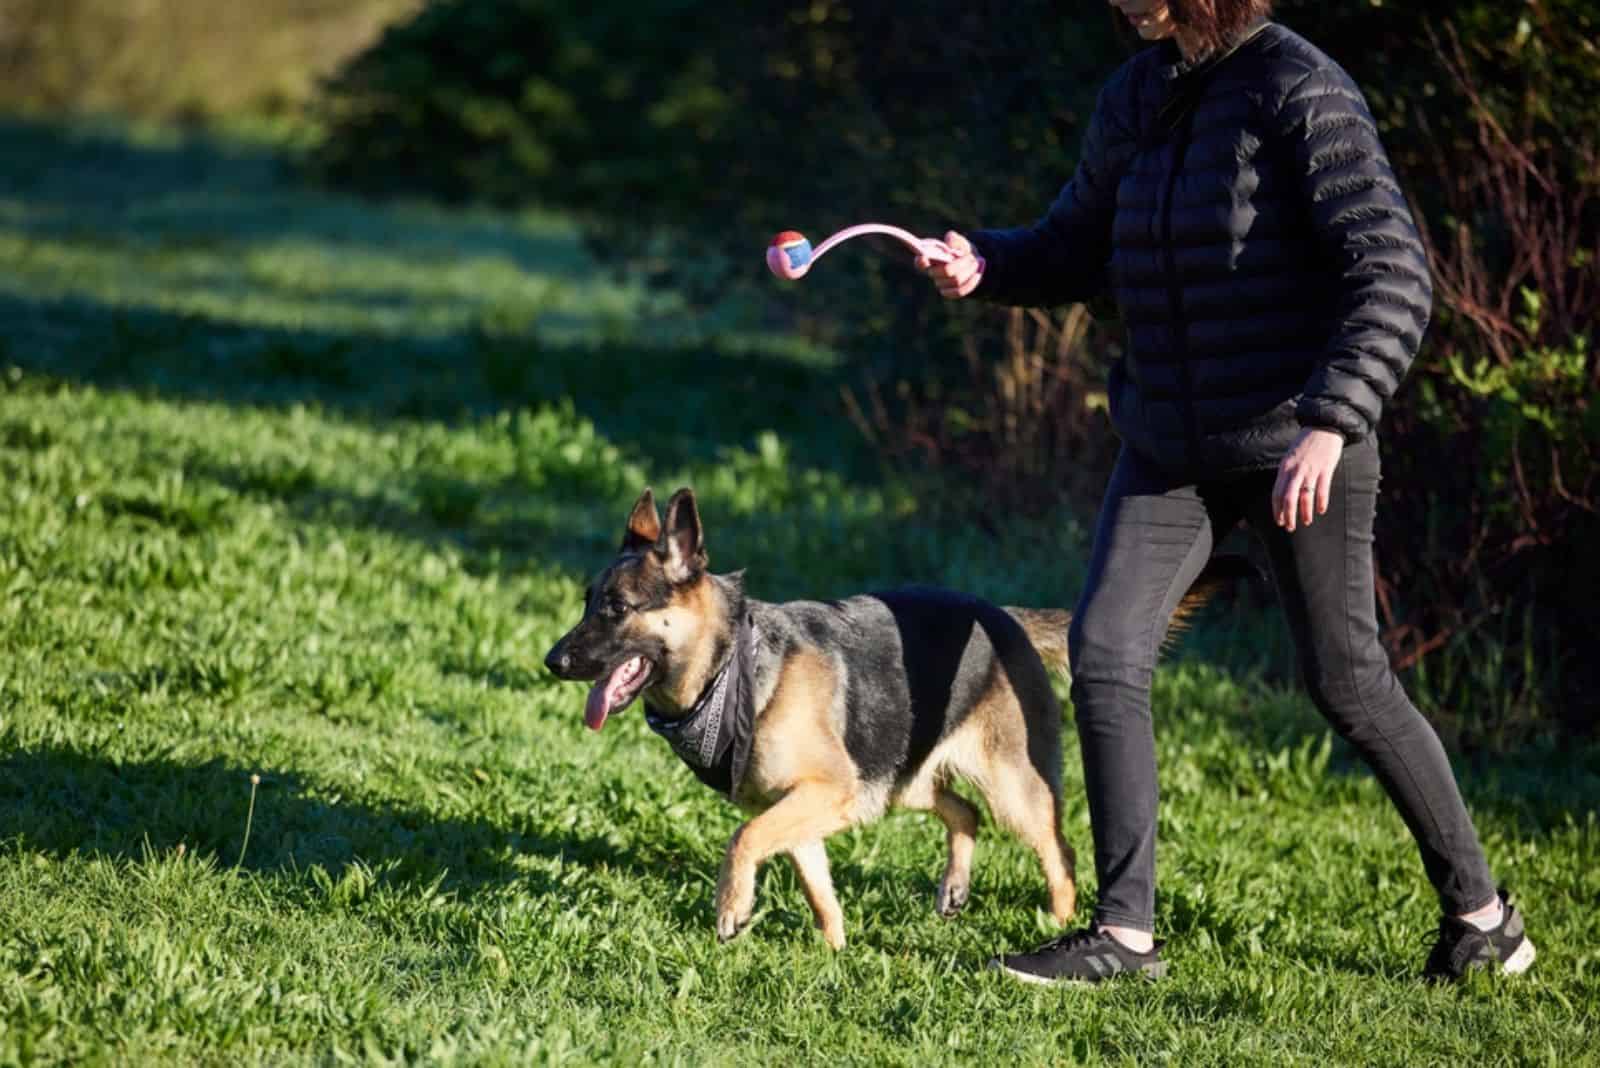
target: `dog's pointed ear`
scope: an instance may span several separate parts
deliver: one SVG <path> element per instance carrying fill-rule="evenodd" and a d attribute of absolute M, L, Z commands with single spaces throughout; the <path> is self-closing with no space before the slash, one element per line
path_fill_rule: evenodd
<path fill-rule="evenodd" d="M 666 577 L 673 582 L 682 582 L 693 578 L 705 569 L 708 563 L 701 524 L 692 490 L 686 487 L 674 493 L 667 506 L 665 522 L 656 550 L 664 557 Z"/>
<path fill-rule="evenodd" d="M 655 545 L 661 536 L 661 524 L 651 488 L 646 487 L 631 511 L 621 547 L 622 552 L 637 552 Z"/>

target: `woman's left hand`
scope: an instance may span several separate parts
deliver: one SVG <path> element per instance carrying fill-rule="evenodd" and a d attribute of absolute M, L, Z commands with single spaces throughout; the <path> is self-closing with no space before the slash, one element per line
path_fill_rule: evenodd
<path fill-rule="evenodd" d="M 1312 427 L 1301 432 L 1280 464 L 1272 496 L 1273 516 L 1278 525 L 1290 532 L 1294 532 L 1297 522 L 1308 527 L 1316 516 L 1327 513 L 1332 478 L 1342 454 L 1343 437 L 1335 431 Z"/>

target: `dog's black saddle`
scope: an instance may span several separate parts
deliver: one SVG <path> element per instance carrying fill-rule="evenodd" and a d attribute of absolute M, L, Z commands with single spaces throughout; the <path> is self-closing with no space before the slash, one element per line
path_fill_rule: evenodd
<path fill-rule="evenodd" d="M 753 678 L 754 653 L 757 633 L 750 611 L 745 612 L 738 627 L 730 656 L 687 715 L 677 719 L 664 718 L 646 703 L 645 718 L 650 728 L 668 741 L 673 750 L 702 782 L 731 798 L 743 777 L 748 762 L 753 736 L 755 696 Z"/>

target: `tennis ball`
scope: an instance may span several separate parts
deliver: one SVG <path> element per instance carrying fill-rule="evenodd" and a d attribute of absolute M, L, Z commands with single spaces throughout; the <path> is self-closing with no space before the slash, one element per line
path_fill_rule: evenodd
<path fill-rule="evenodd" d="M 809 268 L 812 257 L 812 246 L 808 239 L 796 231 L 784 231 L 777 234 L 769 244 L 766 257 L 768 267 L 775 275 L 788 280 L 799 279 Z"/>

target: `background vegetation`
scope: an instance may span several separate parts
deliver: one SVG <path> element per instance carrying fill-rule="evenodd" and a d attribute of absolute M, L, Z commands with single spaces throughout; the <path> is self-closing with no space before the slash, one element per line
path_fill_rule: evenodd
<path fill-rule="evenodd" d="M 562 204 L 580 212 L 599 252 L 655 269 L 691 294 L 761 280 L 756 238 L 791 225 L 821 235 L 859 218 L 892 218 L 925 232 L 1035 218 L 1068 171 L 1099 80 L 1126 54 L 1104 12 L 1040 2 L 1009 5 L 1004 18 L 965 2 L 893 5 L 854 0 L 749 5 L 658 0 L 624 16 L 551 0 L 497 4 L 452 0 L 397 28 L 340 74 L 324 104 L 331 135 L 316 158 L 324 174 L 362 189 L 419 189 L 448 198 Z M 1593 5 L 1572 0 L 1454 5 L 1444 19 L 1430 5 L 1285 4 L 1281 15 L 1344 62 L 1366 88 L 1431 239 L 1441 298 L 1428 347 L 1387 423 L 1390 500 L 1380 531 L 1383 606 L 1396 663 L 1412 669 L 1432 706 L 1457 717 L 1468 738 L 1502 744 L 1553 724 L 1582 733 L 1593 729 L 1600 658 L 1581 656 L 1560 636 L 1595 632 L 1600 570 L 1584 547 L 1600 536 L 1600 413 L 1590 401 L 1600 380 L 1591 325 L 1600 315 L 1596 132 L 1600 127 L 1600 66 Z M 1114 323 L 1097 326 L 1080 311 L 1046 315 L 935 307 L 898 256 L 819 274 L 792 292 L 797 324 L 839 348 L 857 373 L 846 409 L 888 459 L 905 471 L 931 466 L 979 476 L 996 506 L 1039 509 L 1067 496 L 1092 508 L 1113 452 L 1100 408 L 1100 379 L 1119 342 Z"/>

